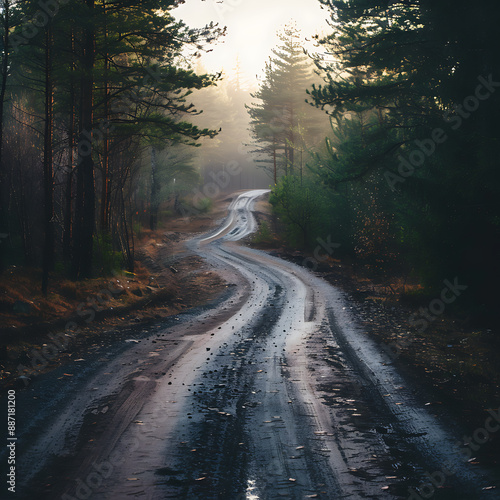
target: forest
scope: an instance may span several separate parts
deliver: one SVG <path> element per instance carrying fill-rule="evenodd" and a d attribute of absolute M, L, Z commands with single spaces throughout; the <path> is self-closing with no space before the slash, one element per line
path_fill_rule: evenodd
<path fill-rule="evenodd" d="M 168 13 L 178 2 L 92 2 L 2 2 L 2 87 L 0 92 L 1 194 L 1 231 L 6 240 L 1 248 L 2 268 L 11 263 L 43 267 L 42 290 L 47 291 L 49 273 L 57 266 L 76 279 L 88 278 L 97 272 L 107 272 L 122 264 L 132 271 L 134 266 L 133 216 L 141 202 L 141 189 L 148 191 L 150 225 L 155 228 L 159 186 L 156 165 L 165 150 L 174 145 L 194 145 L 201 136 L 213 137 L 217 131 L 192 125 L 185 117 L 198 111 L 186 100 L 191 92 L 214 84 L 219 76 L 195 73 L 190 63 L 182 63 L 189 53 L 194 59 L 203 45 L 220 36 L 224 31 L 211 25 L 202 30 L 190 30 Z M 170 160 L 172 175 L 179 169 L 185 179 L 194 178 L 194 169 L 178 153 L 176 161 Z M 144 174 L 146 151 L 149 158 L 148 175 Z"/>
<path fill-rule="evenodd" d="M 6 490 L 20 500 L 159 498 L 194 500 L 264 500 L 281 498 L 487 500 L 499 498 L 500 387 L 498 299 L 500 231 L 500 2 L 485 0 L 0 0 L 0 377 L 5 405 L 5 442 L 0 455 Z"/>
<path fill-rule="evenodd" d="M 330 18 L 323 35 L 316 35 L 316 51 L 305 50 L 301 32 L 291 23 L 279 32 L 281 42 L 267 61 L 257 89 L 248 94 L 237 79 L 204 71 L 199 55 L 225 36 L 225 27 L 212 22 L 202 29 L 192 29 L 176 19 L 174 9 L 184 1 L 68 0 L 27 1 L 3 0 L 1 12 L 0 153 L 0 272 L 14 265 L 41 268 L 41 290 L 46 294 L 54 271 L 76 280 L 111 273 L 116 267 L 134 271 L 134 243 L 141 226 L 156 231 L 173 210 L 182 216 L 211 210 L 211 193 L 203 189 L 236 161 L 246 174 L 220 182 L 222 191 L 271 186 L 270 201 L 283 239 L 293 248 L 314 253 L 320 241 L 330 241 L 336 257 L 368 266 L 381 275 L 397 274 L 416 278 L 429 294 L 438 293 L 446 279 L 471 289 L 462 305 L 478 319 L 492 314 L 499 272 L 497 252 L 500 241 L 499 100 L 500 77 L 496 28 L 500 7 L 496 2 L 409 0 L 319 0 Z"/>
<path fill-rule="evenodd" d="M 416 278 L 430 296 L 439 294 L 445 280 L 454 278 L 470 290 L 459 306 L 477 319 L 490 319 L 497 294 L 500 208 L 498 201 L 500 182 L 498 167 L 499 126 L 498 122 L 500 77 L 494 21 L 500 13 L 497 2 L 480 2 L 472 6 L 468 2 L 394 1 L 321 1 L 331 12 L 330 34 L 318 38 L 317 54 L 304 54 L 300 40 L 289 31 L 287 41 L 266 68 L 266 79 L 254 96 L 258 102 L 250 108 L 253 133 L 275 179 L 270 201 L 284 224 L 288 239 L 294 247 L 335 251 L 335 256 L 368 266 L 382 278 L 396 274 Z M 305 106 L 304 102 L 329 114 L 331 129 L 322 139 Z M 311 64 L 322 82 L 311 82 Z M 329 248 L 320 242 L 331 241 Z M 303 100 L 302 87 L 308 95 Z"/>

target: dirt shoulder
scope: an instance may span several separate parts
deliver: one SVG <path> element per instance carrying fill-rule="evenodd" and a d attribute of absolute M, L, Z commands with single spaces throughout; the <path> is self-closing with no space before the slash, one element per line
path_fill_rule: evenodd
<path fill-rule="evenodd" d="M 148 324 L 215 300 L 227 289 L 226 283 L 199 258 L 186 250 L 184 242 L 196 234 L 208 231 L 225 215 L 226 209 L 232 198 L 222 197 L 216 201 L 210 214 L 199 214 L 188 219 L 180 217 L 166 222 L 165 228 L 154 232 L 144 230 L 136 244 L 135 273 L 122 272 L 111 277 L 74 282 L 54 275 L 49 294 L 44 297 L 39 291 L 40 271 L 36 269 L 10 268 L 0 280 L 0 373 L 2 386 L 23 385 L 24 378 L 33 376 L 33 353 L 42 358 L 36 365 L 44 368 L 35 370 L 37 375 L 61 365 L 78 350 L 78 346 L 91 342 L 104 332 L 114 328 L 119 329 Z"/>

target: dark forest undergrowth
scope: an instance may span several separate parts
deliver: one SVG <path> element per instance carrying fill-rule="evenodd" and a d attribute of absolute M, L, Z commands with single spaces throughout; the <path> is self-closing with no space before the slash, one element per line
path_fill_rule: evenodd
<path fill-rule="evenodd" d="M 396 268 L 377 268 L 352 259 L 321 255 L 322 263 L 316 260 L 313 252 L 301 251 L 287 244 L 282 232 L 273 230 L 280 225 L 272 214 L 272 207 L 266 202 L 261 202 L 258 207 L 259 231 L 252 237 L 252 245 L 279 257 L 311 269 L 318 275 L 344 291 L 363 328 L 381 347 L 388 355 L 389 362 L 393 364 L 421 390 L 422 404 L 430 406 L 436 414 L 451 415 L 471 433 L 483 426 L 489 410 L 497 411 L 500 399 L 500 367 L 498 363 L 500 345 L 498 324 L 485 324 L 481 319 L 471 315 L 466 307 L 461 307 L 459 296 L 455 306 L 437 315 L 430 314 L 429 307 L 435 299 L 415 277 L 409 278 L 408 273 Z M 476 461 L 496 465 L 498 458 L 498 438 L 494 436 L 474 454 Z M 457 436 L 457 441 L 463 442 L 462 436 Z"/>

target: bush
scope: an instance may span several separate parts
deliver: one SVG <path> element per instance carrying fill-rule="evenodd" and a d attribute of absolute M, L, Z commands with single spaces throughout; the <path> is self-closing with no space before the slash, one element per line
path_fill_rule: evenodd
<path fill-rule="evenodd" d="M 273 245 L 275 241 L 275 238 L 271 232 L 269 225 L 265 220 L 259 226 L 258 230 L 256 232 L 253 236 L 252 241 L 254 244 L 263 245 Z"/>
<path fill-rule="evenodd" d="M 110 235 L 106 234 L 96 236 L 94 240 L 94 254 L 96 257 L 96 265 L 100 265 L 101 274 L 108 275 L 114 274 L 112 271 L 121 270 L 124 264 L 124 259 L 122 253 L 117 251 L 113 250 L 112 240 Z"/>
<path fill-rule="evenodd" d="M 213 206 L 213 200 L 209 198 L 202 198 L 202 199 L 198 201 L 195 205 L 195 209 L 199 211 L 201 213 L 206 213 L 210 212 Z"/>

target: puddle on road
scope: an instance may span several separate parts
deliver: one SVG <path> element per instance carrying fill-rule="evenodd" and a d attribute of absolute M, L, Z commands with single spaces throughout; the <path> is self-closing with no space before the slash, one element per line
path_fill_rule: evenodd
<path fill-rule="evenodd" d="M 245 500 L 260 500 L 260 495 L 259 497 L 256 484 L 256 480 L 251 479 L 249 480 L 248 480 L 246 492 Z"/>

